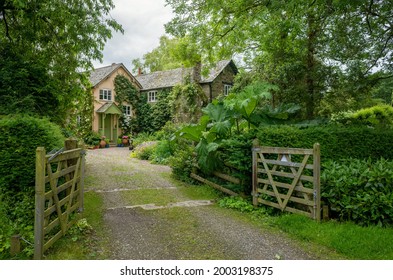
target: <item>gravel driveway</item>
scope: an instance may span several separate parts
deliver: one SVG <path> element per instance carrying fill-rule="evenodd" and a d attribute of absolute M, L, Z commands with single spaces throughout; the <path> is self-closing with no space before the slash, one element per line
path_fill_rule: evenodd
<path fill-rule="evenodd" d="M 153 165 L 145 161 L 130 158 L 128 148 L 110 148 L 106 149 L 89 150 L 87 155 L 86 174 L 90 180 L 94 180 L 94 184 L 86 184 L 95 187 L 87 190 L 99 192 L 103 196 L 106 210 L 104 217 L 104 221 L 110 230 L 111 250 L 111 259 L 129 259 L 133 260 L 154 259 L 178 260 L 187 259 L 315 259 L 316 257 L 300 248 L 283 235 L 255 227 L 235 217 L 230 210 L 218 208 L 205 201 L 192 201 L 178 190 L 169 178 L 170 168 L 162 165 Z M 156 207 L 147 203 L 146 207 L 135 207 L 126 197 L 141 189 L 150 189 L 155 192 L 166 194 L 162 190 L 169 190 L 176 195 L 177 203 L 169 207 Z"/>

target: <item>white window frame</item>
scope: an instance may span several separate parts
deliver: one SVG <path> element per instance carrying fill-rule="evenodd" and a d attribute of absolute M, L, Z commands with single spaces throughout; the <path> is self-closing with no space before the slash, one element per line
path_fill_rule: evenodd
<path fill-rule="evenodd" d="M 224 84 L 224 93 L 223 91 L 224 95 L 224 96 L 228 96 L 229 94 L 229 92 L 233 86 L 233 85 L 228 84 Z"/>
<path fill-rule="evenodd" d="M 148 102 L 153 103 L 153 102 L 157 102 L 157 98 L 158 100 L 157 96 L 158 92 L 156 91 L 149 91 L 148 94 Z"/>
<path fill-rule="evenodd" d="M 99 99 L 101 100 L 108 101 L 112 101 L 112 91 L 109 89 L 100 89 L 99 94 Z"/>
<path fill-rule="evenodd" d="M 132 110 L 131 105 L 124 105 L 123 107 L 124 115 L 127 116 L 132 116 Z"/>

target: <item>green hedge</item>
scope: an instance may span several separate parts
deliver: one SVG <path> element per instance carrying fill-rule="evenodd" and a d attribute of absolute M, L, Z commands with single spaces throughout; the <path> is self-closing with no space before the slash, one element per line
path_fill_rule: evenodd
<path fill-rule="evenodd" d="M 1 153 L 0 168 L 0 190 L 8 190 L 21 191 L 34 186 L 35 172 L 35 155 L 37 147 L 42 146 L 46 148 L 48 152 L 54 148 L 61 148 L 64 144 L 64 138 L 59 127 L 46 119 L 41 119 L 29 116 L 20 115 L 12 117 L 7 117 L 0 119 L 0 149 Z"/>
<path fill-rule="evenodd" d="M 40 146 L 44 147 L 49 151 L 55 148 L 61 148 L 64 144 L 64 138 L 59 127 L 46 119 L 42 119 L 21 115 L 0 118 L 0 152 L 1 156 L 0 163 L 0 213 L 1 217 L 0 228 L 0 255 L 4 258 L 9 258 L 9 237 L 13 234 L 21 234 L 24 238 L 32 242 L 33 234 L 34 210 L 35 163 L 36 148 Z M 32 248 L 26 247 L 24 253 L 28 255 L 32 253 Z"/>
<path fill-rule="evenodd" d="M 267 146 L 292 147 L 297 148 L 312 148 L 314 143 L 319 143 L 321 147 L 321 161 L 345 159 L 347 158 L 366 159 L 370 158 L 376 160 L 382 157 L 386 159 L 393 159 L 393 150 L 391 144 L 393 140 L 393 130 L 380 130 L 372 128 L 352 126 L 323 126 L 302 128 L 291 126 L 271 126 L 258 129 L 257 135 L 260 145 Z"/>

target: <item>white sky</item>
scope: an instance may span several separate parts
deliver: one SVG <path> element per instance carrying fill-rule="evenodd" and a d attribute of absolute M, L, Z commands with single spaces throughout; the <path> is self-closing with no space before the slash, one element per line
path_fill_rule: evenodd
<path fill-rule="evenodd" d="M 113 0 L 116 7 L 112 10 L 111 15 L 115 20 L 123 26 L 124 34 L 118 33 L 113 33 L 113 38 L 107 41 L 103 54 L 103 63 L 98 62 L 94 62 L 95 68 L 108 65 L 114 63 L 123 63 L 132 72 L 132 65 L 131 61 L 136 58 L 141 58 L 146 53 L 159 46 L 159 38 L 165 34 L 164 24 L 170 21 L 172 14 L 170 7 L 165 7 L 165 0 Z"/>

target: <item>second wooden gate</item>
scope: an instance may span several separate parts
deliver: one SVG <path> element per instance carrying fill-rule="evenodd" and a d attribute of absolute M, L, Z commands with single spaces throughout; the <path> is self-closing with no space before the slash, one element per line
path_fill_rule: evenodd
<path fill-rule="evenodd" d="M 319 144 L 315 143 L 313 149 L 284 148 L 276 147 L 269 147 L 259 146 L 258 143 L 254 143 L 253 152 L 253 204 L 258 205 L 259 203 L 277 208 L 281 210 L 296 213 L 310 217 L 318 221 L 320 220 L 321 205 L 320 200 L 320 149 Z"/>

